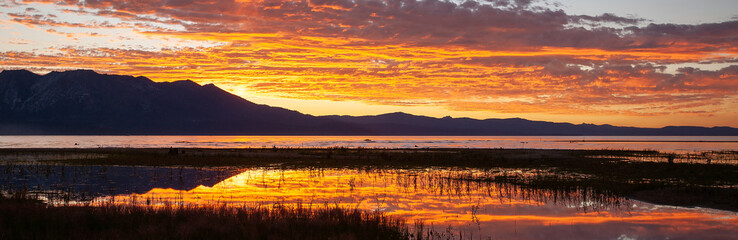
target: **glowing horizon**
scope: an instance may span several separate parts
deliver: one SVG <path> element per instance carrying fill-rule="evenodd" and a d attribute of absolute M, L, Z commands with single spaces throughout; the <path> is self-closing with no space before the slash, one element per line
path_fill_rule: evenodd
<path fill-rule="evenodd" d="M 27 69 L 37 73 L 73 69 L 91 69 L 101 73 L 144 76 L 156 81 L 192 80 L 200 84 L 211 83 L 253 102 L 286 108 L 314 115 L 373 115 L 398 111 L 435 117 L 512 118 L 560 122 L 605 124 L 642 127 L 657 127 L 681 125 L 738 127 L 738 21 L 727 9 L 736 9 L 738 3 L 718 0 L 700 5 L 669 6 L 670 14 L 656 14 L 661 0 L 646 4 L 640 10 L 637 1 L 627 1 L 616 8 L 605 2 L 492 1 L 326 0 L 298 1 L 257 0 L 253 1 L 126 1 L 32 1 L 0 3 L 0 28 L 7 33 L 0 37 L 0 69 Z"/>

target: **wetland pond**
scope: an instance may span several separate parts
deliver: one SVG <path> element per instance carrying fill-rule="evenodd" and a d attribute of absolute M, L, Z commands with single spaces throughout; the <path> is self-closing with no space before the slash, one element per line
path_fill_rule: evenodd
<path fill-rule="evenodd" d="M 659 205 L 582 188 L 557 189 L 479 180 L 503 176 L 541 176 L 549 173 L 540 170 L 520 169 L 419 168 L 415 169 L 339 168 L 307 168 L 285 169 L 264 167 L 244 168 L 225 167 L 220 168 L 118 166 L 97 166 L 6 164 L 0 166 L 2 190 L 6 192 L 23 190 L 52 204 L 65 205 L 131 204 L 153 206 L 257 206 L 273 208 L 289 207 L 318 208 L 324 206 L 377 211 L 405 219 L 408 225 L 430 229 L 450 238 L 500 239 L 730 239 L 738 235 L 738 216 L 735 212 L 701 208 L 693 208 Z M 587 176 L 570 175 L 573 178 Z"/>

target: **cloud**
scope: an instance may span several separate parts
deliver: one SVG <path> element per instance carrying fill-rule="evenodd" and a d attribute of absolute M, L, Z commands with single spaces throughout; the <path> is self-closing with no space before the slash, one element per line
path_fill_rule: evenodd
<path fill-rule="evenodd" d="M 11 17 L 11 21 L 22 24 L 27 25 L 33 26 L 54 27 L 86 28 L 112 28 L 117 27 L 109 23 L 105 22 L 74 23 L 63 21 L 57 20 L 55 15 L 51 14 L 46 15 L 40 14 L 33 14 L 7 13 L 7 16 Z"/>
<path fill-rule="evenodd" d="M 325 0 L 291 1 L 274 0 L 112 1 L 83 1 L 38 1 L 63 9 L 64 13 L 96 16 L 102 19 L 117 19 L 121 24 L 89 21 L 82 23 L 36 11 L 27 13 L 9 12 L 5 14 L 14 22 L 47 28 L 70 27 L 91 29 L 108 28 L 133 28 L 144 38 L 171 38 L 220 44 L 213 46 L 164 46 L 162 51 L 147 51 L 137 47 L 94 48 L 71 46 L 53 49 L 58 53 L 6 52 L 0 60 L 2 66 L 39 68 L 92 68 L 112 73 L 143 75 L 159 80 L 192 79 L 202 83 L 213 82 L 229 89 L 237 88 L 260 94 L 301 99 L 352 100 L 391 105 L 440 105 L 450 109 L 512 113 L 530 112 L 563 114 L 588 113 L 639 115 L 666 115 L 676 113 L 706 115 L 729 110 L 738 94 L 737 65 L 715 70 L 683 68 L 675 72 L 665 72 L 668 64 L 735 63 L 738 59 L 738 21 L 692 25 L 664 24 L 644 24 L 647 20 L 606 14 L 596 16 L 570 15 L 560 9 L 550 8 L 538 1 L 514 1 L 364 0 Z"/>
<path fill-rule="evenodd" d="M 135 0 L 131 1 L 57 1 L 52 4 L 68 7 L 77 7 L 89 13 L 132 21 L 179 25 L 188 33 L 280 33 L 287 35 L 363 38 L 380 44 L 409 43 L 420 46 L 439 45 L 461 46 L 482 49 L 538 49 L 542 47 L 564 47 L 630 50 L 648 48 L 659 48 L 667 51 L 675 46 L 686 47 L 691 44 L 700 43 L 690 51 L 712 52 L 728 50 L 735 51 L 736 22 L 695 25 L 652 24 L 642 27 L 637 25 L 645 20 L 606 14 L 597 16 L 577 15 L 567 15 L 564 11 L 536 6 L 530 1 L 467 1 L 460 3 L 435 0 L 353 0 L 324 0 L 302 1 L 265 0 L 245 1 L 153 1 Z M 625 25 L 620 28 L 599 26 L 610 23 Z M 591 28 L 573 27 L 585 23 L 597 25 Z"/>
<path fill-rule="evenodd" d="M 574 16 L 570 16 L 571 21 L 578 23 L 584 23 L 584 21 L 590 22 L 609 23 L 613 23 L 627 25 L 633 25 L 638 24 L 646 20 L 645 19 L 635 18 L 620 17 L 611 13 L 607 13 L 597 16 L 580 15 Z"/>

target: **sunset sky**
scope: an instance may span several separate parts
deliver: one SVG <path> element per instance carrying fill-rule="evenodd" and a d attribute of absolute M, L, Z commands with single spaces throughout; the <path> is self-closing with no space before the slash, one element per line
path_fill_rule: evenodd
<path fill-rule="evenodd" d="M 738 0 L 691 1 L 677 0 L 570 0 L 548 1 L 524 0 L 384 0 L 315 0 L 293 1 L 270 0 L 70 1 L 22 1 L 0 0 L 0 69 L 27 69 L 42 74 L 55 70 L 90 69 L 103 73 L 145 76 L 155 81 L 192 80 L 202 84 L 211 83 L 254 102 L 287 108 L 314 115 L 371 115 L 398 111 L 437 117 L 507 118 L 518 117 L 534 120 L 650 127 L 674 125 L 723 126 L 738 127 Z"/>

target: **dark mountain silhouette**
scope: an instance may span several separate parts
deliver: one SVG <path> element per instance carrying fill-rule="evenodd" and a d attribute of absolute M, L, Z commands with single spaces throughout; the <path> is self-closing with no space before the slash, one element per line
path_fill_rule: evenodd
<path fill-rule="evenodd" d="M 224 180 L 240 173 L 239 171 L 207 168 L 177 168 L 134 166 L 87 166 L 51 165 L 43 171 L 36 170 L 32 165 L 14 166 L 0 165 L 0 170 L 6 175 L 0 179 L 0 184 L 16 191 L 68 192 L 72 195 L 73 200 L 89 201 L 96 197 L 134 193 L 139 194 L 144 194 L 155 188 L 168 188 L 189 191 L 201 185 L 211 187 Z"/>
<path fill-rule="evenodd" d="M 189 80 L 172 82 L 158 83 L 143 77 L 99 74 L 88 70 L 77 70 L 39 75 L 23 70 L 5 70 L 0 73 L 0 134 L 162 134 L 267 135 L 291 134 L 298 135 L 738 135 L 738 129 L 726 127 L 681 127 L 647 128 L 619 127 L 608 125 L 557 123 L 519 119 L 505 119 L 435 118 L 399 113 L 393 113 L 374 116 L 330 116 L 316 117 L 285 109 L 256 104 L 229 93 L 211 84 L 201 86 Z"/>
<path fill-rule="evenodd" d="M 225 91 L 211 84 L 201 86 L 189 80 L 157 83 L 143 77 L 99 74 L 88 70 L 80 70 L 61 72 L 54 72 L 41 76 L 23 70 L 7 71 L 0 72 L 0 133 L 7 134 L 340 134 L 355 131 L 362 131 L 353 125 L 326 119 L 322 119 L 281 108 L 255 104 Z"/>
<path fill-rule="evenodd" d="M 559 123 L 540 121 L 533 121 L 519 118 L 505 119 L 492 119 L 480 120 L 468 118 L 453 118 L 449 117 L 439 118 L 412 115 L 400 112 L 392 113 L 374 116 L 325 116 L 325 118 L 359 125 L 378 135 L 489 135 L 493 136 L 518 135 L 544 136 L 548 135 L 589 136 L 647 136 L 651 135 L 670 136 L 733 136 L 738 135 L 738 129 L 727 127 L 714 127 L 710 128 L 685 126 L 681 127 L 672 126 L 661 128 L 649 128 L 621 127 L 606 125 Z"/>

